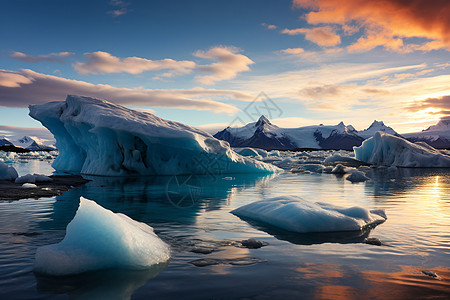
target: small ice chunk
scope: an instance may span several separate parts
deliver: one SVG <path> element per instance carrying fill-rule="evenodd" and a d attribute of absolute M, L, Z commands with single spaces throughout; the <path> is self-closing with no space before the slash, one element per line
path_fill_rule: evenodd
<path fill-rule="evenodd" d="M 426 270 L 422 270 L 422 273 L 426 275 L 436 279 L 438 280 L 442 280 L 442 279 L 439 275 L 432 271 Z"/>
<path fill-rule="evenodd" d="M 37 185 L 33 183 L 25 183 L 20 187 L 25 188 L 37 188 Z"/>
<path fill-rule="evenodd" d="M 297 196 L 283 196 L 255 202 L 235 209 L 232 213 L 243 218 L 247 218 L 274 226 L 285 230 L 302 233 L 313 232 L 357 231 L 383 222 L 387 219 L 384 210 L 370 210 L 360 207 L 345 208 L 323 203 L 313 203 L 305 200 Z"/>
<path fill-rule="evenodd" d="M 235 149 L 237 153 L 238 153 L 243 156 L 255 157 L 259 156 L 259 153 L 254 149 L 249 147 L 245 147 L 247 148 Z"/>
<path fill-rule="evenodd" d="M 347 172 L 345 167 L 341 164 L 337 164 L 332 170 L 331 173 L 336 174 L 346 174 Z"/>
<path fill-rule="evenodd" d="M 153 265 L 167 261 L 170 257 L 170 247 L 165 243 L 153 232 L 153 228 L 143 223 L 138 222 L 123 214 L 113 212 L 104 208 L 92 201 L 81 197 L 79 207 L 73 220 L 68 224 L 65 237 L 60 243 L 44 246 L 37 249 L 35 260 L 35 271 L 49 275 L 59 276 L 82 273 L 88 271 L 111 268 L 146 269 Z"/>
<path fill-rule="evenodd" d="M 363 172 L 355 170 L 356 171 L 352 171 L 352 172 L 348 177 L 347 175 L 346 180 L 348 180 L 352 182 L 363 182 L 370 179 L 363 173 Z"/>

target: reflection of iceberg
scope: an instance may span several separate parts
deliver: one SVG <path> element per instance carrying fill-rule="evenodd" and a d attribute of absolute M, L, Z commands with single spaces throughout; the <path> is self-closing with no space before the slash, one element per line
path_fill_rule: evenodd
<path fill-rule="evenodd" d="M 59 277 L 49 277 L 36 274 L 38 292 L 48 294 L 67 294 L 72 299 L 130 299 L 135 290 L 141 287 L 149 280 L 154 277 L 160 272 L 167 267 L 166 263 L 153 266 L 145 270 L 123 270 L 113 269 L 90 272 L 79 275 Z"/>
<path fill-rule="evenodd" d="M 344 208 L 325 203 L 313 203 L 296 196 L 283 196 L 255 202 L 254 202 L 238 208 L 231 212 L 237 216 L 247 218 L 286 230 L 299 233 L 318 232 L 355 231 L 360 231 L 383 222 L 387 219 L 383 210 L 369 210 L 359 207 Z"/>
<path fill-rule="evenodd" d="M 204 175 L 190 176 L 154 176 L 126 177 L 82 176 L 92 181 L 84 185 L 70 190 L 57 197 L 53 205 L 51 218 L 40 222 L 40 227 L 45 230 L 64 229 L 73 217 L 78 206 L 78 198 L 83 197 L 95 200 L 98 204 L 110 210 L 123 213 L 132 218 L 148 224 L 156 224 L 160 222 L 174 221 L 185 224 L 195 223 L 196 216 L 200 209 L 211 210 L 216 210 L 227 204 L 233 194 L 240 191 L 267 182 L 277 174 L 266 174 L 254 173 L 252 174 L 237 174 L 230 176 L 208 176 Z"/>
<path fill-rule="evenodd" d="M 138 222 L 122 214 L 116 214 L 87 199 L 81 198 L 79 208 L 74 218 L 68 225 L 65 238 L 59 243 L 38 248 L 36 254 L 35 271 L 41 273 L 55 276 L 77 274 L 89 271 L 111 268 L 144 269 L 160 263 L 166 262 L 170 257 L 169 247 L 153 232 L 153 228 L 143 223 Z"/>
<path fill-rule="evenodd" d="M 425 143 L 412 143 L 402 138 L 384 133 L 378 131 L 374 136 L 364 141 L 360 147 L 354 147 L 355 157 L 358 159 L 367 163 L 378 165 L 406 167 L 450 167 L 450 156 L 444 154 Z"/>
<path fill-rule="evenodd" d="M 338 243 L 342 244 L 355 243 L 363 243 L 365 239 L 370 235 L 371 228 L 367 228 L 366 230 L 358 231 L 332 232 L 299 233 L 285 230 L 269 225 L 264 224 L 260 222 L 256 222 L 250 219 L 242 218 L 249 224 L 257 229 L 265 232 L 271 235 L 280 240 L 288 241 L 293 244 L 304 245 L 308 245 L 328 243 Z"/>
<path fill-rule="evenodd" d="M 102 100 L 77 96 L 68 96 L 65 102 L 63 101 L 30 106 L 30 116 L 38 120 L 54 134 L 59 154 L 52 166 L 58 171 L 80 172 L 84 174 L 113 176 L 122 175 L 165 175 L 198 174 L 252 173 L 257 172 L 269 173 L 278 170 L 275 166 L 242 156 L 233 151 L 227 142 L 216 139 L 206 132 L 180 123 L 164 120 L 152 114 L 134 111 Z"/>

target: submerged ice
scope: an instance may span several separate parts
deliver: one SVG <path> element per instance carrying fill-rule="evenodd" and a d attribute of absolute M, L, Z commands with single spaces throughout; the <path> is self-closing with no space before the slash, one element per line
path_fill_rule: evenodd
<path fill-rule="evenodd" d="M 419 142 L 415 143 L 410 142 L 402 138 L 385 133 L 380 132 L 376 132 L 374 136 L 364 141 L 360 147 L 354 147 L 355 157 L 360 160 L 371 164 L 388 166 L 409 167 L 450 167 L 450 156 L 443 154 L 427 144 Z"/>
<path fill-rule="evenodd" d="M 81 197 L 79 207 L 73 220 L 68 224 L 65 237 L 60 243 L 37 248 L 35 263 L 35 272 L 57 276 L 83 273 L 88 271 L 112 268 L 137 269 L 146 269 L 156 264 L 166 262 L 170 257 L 170 247 L 165 243 L 154 233 L 153 228 L 143 223 L 134 220 L 123 214 L 115 213 L 100 206 L 93 201 Z"/>
<path fill-rule="evenodd" d="M 161 175 L 273 172 L 278 169 L 274 166 L 238 154 L 232 150 L 227 142 L 221 141 L 201 130 L 179 123 L 162 119 L 152 114 L 136 111 L 102 100 L 85 97 L 68 95 L 66 101 L 50 102 L 43 105 L 30 105 L 30 116 L 38 120 L 51 131 L 55 138 L 59 154 L 52 166 L 58 171 L 80 172 L 84 174 L 113 176 L 134 174 L 149 175 Z"/>
<path fill-rule="evenodd" d="M 360 207 L 345 208 L 324 203 L 315 203 L 307 201 L 297 196 L 283 196 L 255 202 L 254 202 L 236 209 L 231 212 L 240 217 L 249 219 L 270 225 L 289 231 L 301 233 L 316 232 L 358 231 L 383 222 L 387 219 L 384 210 L 370 210 Z"/>

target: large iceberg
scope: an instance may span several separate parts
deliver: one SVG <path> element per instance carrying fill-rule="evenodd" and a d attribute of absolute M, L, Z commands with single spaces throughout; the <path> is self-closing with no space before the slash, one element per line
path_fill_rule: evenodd
<path fill-rule="evenodd" d="M 87 97 L 68 95 L 66 101 L 50 102 L 45 104 L 29 106 L 30 116 L 38 120 L 54 134 L 59 154 L 52 166 L 58 171 L 80 172 L 84 174 L 99 175 L 128 175 L 132 174 L 155 175 L 205 174 L 230 173 L 275 172 L 277 167 L 238 154 L 231 149 L 228 143 L 214 138 L 210 134 L 198 129 L 179 123 L 162 119 L 149 113 L 135 111 L 106 101 Z"/>
<path fill-rule="evenodd" d="M 35 272 L 57 276 L 83 273 L 89 271 L 113 268 L 132 269 L 146 269 L 169 260 L 170 256 L 169 246 L 165 243 L 153 232 L 153 228 L 143 223 L 138 222 L 120 213 L 115 213 L 100 206 L 93 201 L 81 197 L 79 207 L 73 220 L 68 224 L 65 237 L 60 243 L 37 248 L 35 260 Z"/>
<path fill-rule="evenodd" d="M 410 142 L 402 138 L 385 133 L 377 132 L 374 136 L 364 141 L 360 147 L 354 147 L 355 157 L 360 160 L 371 164 L 388 166 L 409 167 L 450 167 L 450 156 L 443 154 L 427 144 L 421 142 L 415 143 Z"/>
<path fill-rule="evenodd" d="M 301 233 L 319 232 L 359 231 L 369 227 L 374 226 L 385 221 L 386 217 L 384 210 L 368 210 L 364 208 L 358 207 L 345 208 L 325 203 L 315 203 L 307 201 L 297 196 L 283 196 L 255 202 L 254 202 L 236 209 L 231 212 L 240 217 L 249 219 L 274 226 L 289 231 Z"/>
<path fill-rule="evenodd" d="M 18 174 L 15 168 L 9 166 L 2 161 L 0 161 L 0 180 L 15 180 L 18 176 Z"/>

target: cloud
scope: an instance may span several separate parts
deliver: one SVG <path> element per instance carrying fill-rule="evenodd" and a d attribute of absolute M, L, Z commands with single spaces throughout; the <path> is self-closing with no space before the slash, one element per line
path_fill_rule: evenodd
<path fill-rule="evenodd" d="M 280 50 L 281 53 L 285 54 L 289 54 L 294 55 L 303 53 L 306 51 L 302 48 L 288 48 L 286 49 Z"/>
<path fill-rule="evenodd" d="M 12 126 L 4 125 L 0 125 L 0 137 L 4 136 L 9 139 L 15 140 L 24 137 L 22 136 L 27 136 L 36 137 L 44 141 L 55 141 L 53 136 L 46 128 L 40 127 L 42 128 L 24 127 Z"/>
<path fill-rule="evenodd" d="M 29 63 L 36 63 L 44 61 L 53 62 L 55 62 L 60 64 L 64 64 L 67 62 L 60 58 L 65 58 L 70 56 L 74 54 L 73 53 L 67 52 L 51 53 L 47 55 L 40 55 L 36 56 L 28 55 L 24 53 L 20 52 L 14 52 L 10 55 L 10 59 L 11 58 Z"/>
<path fill-rule="evenodd" d="M 276 25 L 264 23 L 261 23 L 261 26 L 265 27 L 265 28 L 270 30 L 274 30 L 278 28 Z"/>
<path fill-rule="evenodd" d="M 308 28 L 286 29 L 282 30 L 281 33 L 291 35 L 295 35 L 304 34 L 306 39 L 317 44 L 317 45 L 325 47 L 335 46 L 341 43 L 340 37 L 331 26 L 324 26 L 322 27 Z"/>
<path fill-rule="evenodd" d="M 444 114 L 450 116 L 450 95 L 446 95 L 441 97 L 429 98 L 422 100 L 414 102 L 409 108 L 409 111 L 415 112 L 431 108 L 436 109 L 436 113 Z"/>
<path fill-rule="evenodd" d="M 117 8 L 112 10 L 111 10 L 106 13 L 109 14 L 113 17 L 117 17 L 123 15 L 124 15 L 130 11 L 130 10 L 126 7 L 130 5 L 130 3 L 118 0 L 113 0 L 109 2 L 109 4 Z"/>
<path fill-rule="evenodd" d="M 30 104 L 38 104 L 50 101 L 64 100 L 67 94 L 74 94 L 107 99 L 118 104 L 132 106 L 144 106 L 163 107 L 209 111 L 216 113 L 221 113 L 232 114 L 236 113 L 240 110 L 232 105 L 220 102 L 215 100 L 226 100 L 231 99 L 245 101 L 252 101 L 254 97 L 246 93 L 237 91 L 209 89 L 200 88 L 173 90 L 156 90 L 140 88 L 117 88 L 109 85 L 101 84 L 93 84 L 82 81 L 72 80 L 56 76 L 39 73 L 26 69 L 16 71 L 0 70 L 0 105 L 6 107 L 25 107 Z"/>
<path fill-rule="evenodd" d="M 240 51 L 234 47 L 215 47 L 205 51 L 196 51 L 193 55 L 199 58 L 217 60 L 218 62 L 207 65 L 198 65 L 196 69 L 203 73 L 207 73 L 209 75 L 199 75 L 195 77 L 196 80 L 205 85 L 211 85 L 218 81 L 226 80 L 235 78 L 239 72 L 247 71 L 250 70 L 249 65 L 254 64 L 254 62 L 246 56 L 238 53 Z"/>
<path fill-rule="evenodd" d="M 294 6 L 313 10 L 305 14 L 307 22 L 314 25 L 323 24 L 340 24 L 348 34 L 357 32 L 355 26 L 363 30 L 363 35 L 350 49 L 354 51 L 364 51 L 372 49 L 377 46 L 385 46 L 388 50 L 407 52 L 418 50 L 427 51 L 442 48 L 450 49 L 450 2 L 446 0 L 417 0 L 413 1 L 397 0 L 344 0 L 340 1 L 328 0 L 294 0 Z M 422 43 L 412 42 L 409 46 L 405 41 L 409 38 L 424 38 L 429 40 Z M 349 32 L 349 24 L 352 28 Z"/>
<path fill-rule="evenodd" d="M 123 72 L 133 74 L 138 74 L 147 71 L 169 70 L 166 76 L 167 77 L 177 74 L 184 74 L 192 72 L 192 69 L 197 65 L 191 61 L 177 61 L 172 59 L 154 60 L 150 60 L 143 58 L 135 57 L 119 58 L 110 54 L 109 52 L 100 51 L 91 53 L 86 53 L 83 55 L 87 58 L 87 62 L 77 62 L 74 66 L 75 70 L 82 74 L 95 74 L 118 73 Z"/>

